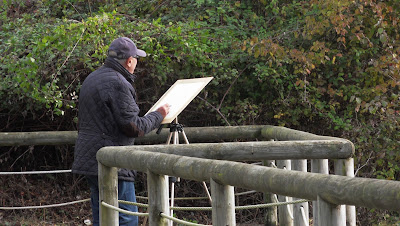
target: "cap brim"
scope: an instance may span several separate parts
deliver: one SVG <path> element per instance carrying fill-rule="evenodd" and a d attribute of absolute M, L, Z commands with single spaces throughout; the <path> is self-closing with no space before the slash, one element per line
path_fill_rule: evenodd
<path fill-rule="evenodd" d="M 146 55 L 147 55 L 145 51 L 139 49 L 138 48 L 136 52 L 138 56 L 142 57 L 146 57 Z"/>

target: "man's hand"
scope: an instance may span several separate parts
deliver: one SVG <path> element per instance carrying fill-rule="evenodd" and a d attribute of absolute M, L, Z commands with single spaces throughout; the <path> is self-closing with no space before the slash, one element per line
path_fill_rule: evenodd
<path fill-rule="evenodd" d="M 162 106 L 157 109 L 156 111 L 160 112 L 163 117 L 164 118 L 165 118 L 167 114 L 168 114 L 170 109 L 170 105 L 168 104 L 166 104 Z"/>

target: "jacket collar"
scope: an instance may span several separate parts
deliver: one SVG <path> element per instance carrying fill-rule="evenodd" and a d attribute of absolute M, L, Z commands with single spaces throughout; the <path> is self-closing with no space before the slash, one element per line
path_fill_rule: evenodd
<path fill-rule="evenodd" d="M 132 74 L 121 65 L 118 61 L 111 57 L 107 57 L 105 61 L 105 66 L 111 68 L 115 70 L 124 76 L 129 82 L 134 83 L 135 79 L 136 79 L 136 75 Z"/>

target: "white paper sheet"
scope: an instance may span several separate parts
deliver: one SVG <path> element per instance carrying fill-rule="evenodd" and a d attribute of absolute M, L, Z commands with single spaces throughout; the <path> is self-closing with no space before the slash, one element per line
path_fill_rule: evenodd
<path fill-rule="evenodd" d="M 204 78 L 184 79 L 178 80 L 174 83 L 156 103 L 152 107 L 146 114 L 156 110 L 160 107 L 165 104 L 170 104 L 170 113 L 166 116 L 162 122 L 162 124 L 171 123 L 186 107 L 201 91 L 214 77 L 206 77 Z"/>

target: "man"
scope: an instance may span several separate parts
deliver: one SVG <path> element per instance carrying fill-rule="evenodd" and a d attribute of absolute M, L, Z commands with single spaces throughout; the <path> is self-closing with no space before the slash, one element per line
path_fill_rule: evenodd
<path fill-rule="evenodd" d="M 134 137 L 142 136 L 147 133 L 158 127 L 169 111 L 168 105 L 165 105 L 143 117 L 139 117 L 139 108 L 136 102 L 136 92 L 132 85 L 135 78 L 134 73 L 139 57 L 145 57 L 146 53 L 142 50 L 138 49 L 132 40 L 126 37 L 122 37 L 114 40 L 109 46 L 108 55 L 104 65 L 89 75 L 82 84 L 79 97 L 79 108 L 78 137 L 75 145 L 74 160 L 72 168 L 73 173 L 85 175 L 89 184 L 91 191 L 91 201 L 94 225 L 99 225 L 99 202 L 98 179 L 98 166 L 96 158 L 96 154 L 99 149 L 105 146 L 113 146 L 132 145 L 134 141 Z M 121 200 L 136 202 L 134 183 L 135 171 L 124 169 L 118 169 L 118 198 Z M 138 217 L 120 213 L 119 218 L 120 225 L 138 225 Z M 137 211 L 137 206 L 120 204 L 121 208 L 131 211 Z"/>

